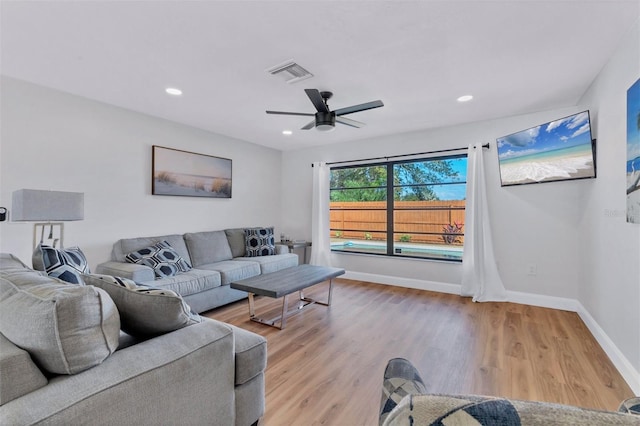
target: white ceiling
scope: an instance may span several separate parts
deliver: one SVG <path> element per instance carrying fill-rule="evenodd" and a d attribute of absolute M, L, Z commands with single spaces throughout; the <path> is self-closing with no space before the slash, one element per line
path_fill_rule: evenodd
<path fill-rule="evenodd" d="M 490 1 L 303 1 L 13 1 L 1 0 L 1 74 L 278 149 L 288 150 L 488 119 L 575 105 L 640 14 L 640 0 Z M 311 120 L 307 117 L 266 115 L 264 110 L 315 112 L 304 92 L 305 87 L 333 91 L 332 110 L 381 98 L 386 106 L 347 116 L 368 124 L 360 130 L 339 124 L 332 133 L 297 130 Z M 290 85 L 264 70 L 291 58 L 316 75 L 305 81 Z M 184 90 L 182 97 L 170 97 L 163 90 L 170 85 Z M 475 100 L 464 104 L 456 102 L 457 96 L 473 94 Z M 292 136 L 282 136 L 282 129 L 295 130 Z"/>

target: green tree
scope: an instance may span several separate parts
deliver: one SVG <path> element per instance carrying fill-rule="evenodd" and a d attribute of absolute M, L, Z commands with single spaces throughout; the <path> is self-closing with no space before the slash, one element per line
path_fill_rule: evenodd
<path fill-rule="evenodd" d="M 382 201 L 386 200 L 386 183 L 387 175 L 386 166 L 367 166 L 332 170 L 331 177 L 330 187 L 340 189 L 331 191 L 330 201 Z"/>
<path fill-rule="evenodd" d="M 453 167 L 450 160 L 428 160 L 395 164 L 393 172 L 394 176 L 394 199 L 407 201 L 438 200 L 437 195 L 428 184 L 435 184 L 445 181 L 449 181 L 459 176 Z M 387 165 L 356 167 L 333 170 L 331 174 L 331 201 L 383 201 L 387 199 L 386 189 L 387 179 Z"/>

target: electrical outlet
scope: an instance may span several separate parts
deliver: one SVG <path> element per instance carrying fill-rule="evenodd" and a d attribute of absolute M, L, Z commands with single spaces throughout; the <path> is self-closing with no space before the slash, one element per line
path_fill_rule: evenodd
<path fill-rule="evenodd" d="M 528 264 L 526 270 L 526 274 L 532 276 L 536 276 L 537 274 L 537 265 L 535 264 Z"/>

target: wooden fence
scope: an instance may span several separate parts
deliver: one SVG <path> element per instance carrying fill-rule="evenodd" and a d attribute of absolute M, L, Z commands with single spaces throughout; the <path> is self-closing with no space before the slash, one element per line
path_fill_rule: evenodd
<path fill-rule="evenodd" d="M 394 240 L 420 243 L 439 244 L 446 244 L 443 235 L 445 227 L 456 224 L 463 225 L 465 200 L 458 201 L 395 201 L 394 206 Z M 330 202 L 330 220 L 331 236 L 335 238 L 367 240 L 386 240 L 386 230 L 387 214 L 385 201 L 377 202 Z M 456 245 L 462 244 L 464 238 L 461 234 L 457 239 Z M 464 233 L 464 226 L 460 232 Z"/>

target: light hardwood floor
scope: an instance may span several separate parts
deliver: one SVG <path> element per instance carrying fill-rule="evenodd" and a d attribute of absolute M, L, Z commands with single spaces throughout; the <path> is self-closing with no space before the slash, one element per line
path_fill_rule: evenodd
<path fill-rule="evenodd" d="M 268 339 L 268 364 L 266 372 L 266 411 L 260 426 L 299 425 L 376 425 L 381 395 L 382 374 L 388 360 L 394 357 L 406 357 L 418 368 L 431 393 L 472 393 L 568 404 L 589 408 L 615 410 L 621 401 L 634 395 L 576 313 L 509 303 L 474 303 L 469 299 L 453 295 L 340 279 L 334 282 L 332 307 L 315 305 L 293 315 L 282 330 L 249 321 L 247 300 L 207 312 L 206 316 L 230 323 L 260 334 Z M 281 299 L 256 298 L 257 314 L 281 307 Z M 308 290 L 309 295 L 321 298 L 326 296 L 328 284 L 320 284 Z"/>

